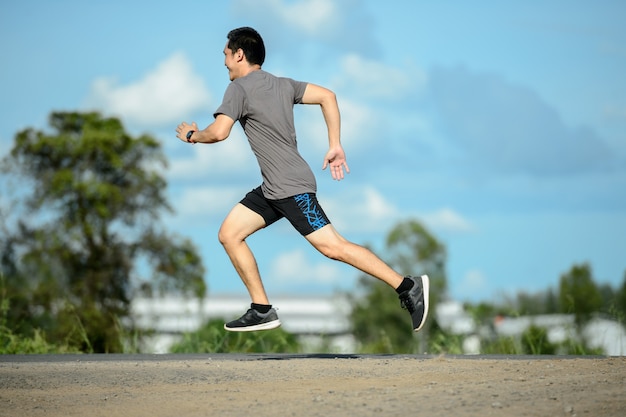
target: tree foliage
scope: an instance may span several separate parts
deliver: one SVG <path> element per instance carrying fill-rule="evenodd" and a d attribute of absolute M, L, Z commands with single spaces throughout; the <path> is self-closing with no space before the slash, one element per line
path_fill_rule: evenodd
<path fill-rule="evenodd" d="M 593 279 L 591 269 L 587 263 L 580 265 L 574 265 L 569 272 L 561 276 L 560 281 L 560 290 L 559 301 L 561 312 L 575 315 L 575 321 L 579 326 L 591 318 L 592 314 L 598 312 L 602 309 L 602 296 Z"/>
<path fill-rule="evenodd" d="M 416 343 L 411 330 L 412 325 L 410 317 L 405 310 L 401 309 L 397 295 L 388 285 L 371 277 L 363 275 L 359 278 L 358 285 L 359 291 L 353 299 L 350 318 L 353 335 L 360 344 L 363 351 L 367 353 L 415 353 Z"/>
<path fill-rule="evenodd" d="M 407 220 L 396 225 L 389 233 L 386 240 L 387 248 L 390 254 L 390 264 L 403 275 L 411 275 L 418 276 L 424 274 L 429 276 L 431 284 L 431 294 L 432 306 L 436 305 L 438 299 L 446 293 L 447 287 L 446 271 L 447 253 L 445 246 L 418 221 L 414 220 Z"/>
<path fill-rule="evenodd" d="M 622 321 L 626 321 L 626 272 L 624 272 L 622 283 L 620 287 L 616 292 L 615 297 L 615 307 L 619 312 L 621 317 L 620 317 Z"/>
<path fill-rule="evenodd" d="M 32 332 L 40 327 L 53 339 L 66 341 L 84 351 L 117 352 L 122 349 L 121 335 L 128 325 L 130 299 L 139 291 L 146 293 L 174 291 L 202 297 L 206 291 L 202 262 L 190 241 L 166 232 L 158 222 L 160 214 L 171 209 L 166 198 L 166 181 L 159 171 L 166 163 L 158 141 L 147 135 L 131 137 L 117 118 L 105 118 L 97 113 L 74 113 L 61 112 L 51 114 L 49 122 L 53 132 L 49 133 L 29 128 L 17 133 L 13 147 L 2 163 L 3 172 L 19 181 L 10 211 L 3 216 L 4 235 L 0 245 L 0 259 L 11 303 L 10 325 L 19 332 Z"/>
<path fill-rule="evenodd" d="M 446 274 L 445 270 L 446 254 L 445 247 L 417 221 L 411 220 L 397 224 L 387 236 L 387 258 L 390 265 L 403 274 L 428 274 L 431 279 L 431 306 L 427 325 L 415 338 L 410 330 L 410 317 L 399 307 L 397 295 L 385 284 L 368 276 L 362 276 L 359 281 L 359 291 L 353 297 L 350 319 L 354 336 L 364 352 L 371 353 L 461 353 L 463 349 L 463 336 L 449 333 L 438 325 L 435 315 L 437 302 L 446 292 Z M 528 316 L 560 313 L 573 314 L 579 326 L 595 314 L 606 314 L 623 323 L 626 316 L 626 273 L 621 287 L 615 290 L 609 285 L 597 286 L 593 278 L 590 265 L 574 265 L 570 271 L 562 275 L 557 290 L 549 288 L 545 291 L 534 293 L 519 292 L 514 298 L 505 298 L 495 303 L 482 302 L 476 305 L 468 303 L 464 306 L 474 319 L 482 335 L 481 353 L 498 354 L 598 354 L 600 350 L 589 348 L 580 335 L 558 343 L 549 342 L 547 329 L 532 326 L 517 337 L 498 337 L 493 328 L 496 316 Z"/>
<path fill-rule="evenodd" d="M 412 326 L 410 316 L 400 308 L 397 294 L 384 283 L 364 275 L 359 281 L 359 287 L 363 295 L 353 301 L 353 309 L 350 317 L 355 338 L 360 342 L 364 350 L 377 353 L 416 353 L 422 351 L 419 341 L 411 330 Z M 428 274 L 431 280 L 430 313 L 426 326 L 420 333 L 422 337 L 430 331 L 430 324 L 435 318 L 434 313 L 438 299 L 446 290 L 446 277 L 445 270 L 446 254 L 445 247 L 417 220 L 409 220 L 397 224 L 389 233 L 386 240 L 389 257 L 389 264 L 403 275 L 417 275 Z"/>

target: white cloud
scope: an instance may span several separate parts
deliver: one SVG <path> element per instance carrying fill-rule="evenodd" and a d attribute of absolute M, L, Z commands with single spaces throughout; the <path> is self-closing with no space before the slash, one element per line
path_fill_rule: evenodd
<path fill-rule="evenodd" d="M 403 70 L 390 67 L 378 61 L 366 60 L 355 53 L 343 59 L 342 72 L 330 82 L 330 88 L 336 91 L 344 89 L 344 93 L 338 93 L 338 102 L 341 114 L 341 139 L 346 149 L 352 146 L 361 148 L 365 145 L 380 140 L 381 135 L 388 135 L 390 123 L 398 125 L 397 114 L 389 112 L 380 99 L 393 100 L 397 101 L 409 94 L 415 95 L 425 85 L 426 77 L 422 71 L 414 68 Z M 328 147 L 326 126 L 320 111 L 307 112 L 297 126 L 299 136 L 314 144 L 315 149 L 322 151 Z M 401 123 L 410 123 L 414 132 L 417 128 L 422 131 L 430 127 L 427 119 L 415 111 L 408 120 L 404 119 Z"/>
<path fill-rule="evenodd" d="M 194 187 L 188 187 L 183 190 L 180 196 L 175 199 L 173 205 L 177 215 L 182 219 L 191 219 L 195 222 L 200 218 L 205 218 L 212 214 L 216 214 L 222 217 L 241 199 L 242 195 L 241 189 L 237 188 L 204 186 L 198 186 Z"/>
<path fill-rule="evenodd" d="M 382 219 L 395 216 L 398 214 L 398 210 L 391 204 L 375 189 L 368 187 L 364 191 L 364 202 L 363 207 L 366 213 L 374 220 Z"/>
<path fill-rule="evenodd" d="M 348 149 L 352 147 L 363 147 L 366 142 L 374 141 L 377 137 L 373 134 L 380 126 L 382 122 L 382 117 L 371 108 L 361 103 L 343 98 L 339 100 L 339 104 L 341 115 L 341 141 L 344 148 Z M 317 151 L 324 152 L 328 149 L 328 132 L 321 110 L 313 111 L 306 109 L 304 115 L 297 123 L 296 129 L 300 146 L 306 147 L 310 146 Z M 323 155 L 319 155 L 321 160 Z"/>
<path fill-rule="evenodd" d="M 463 218 L 460 214 L 449 208 L 443 208 L 434 212 L 423 214 L 420 216 L 427 226 L 432 229 L 455 232 L 470 232 L 476 230 L 470 222 Z"/>
<path fill-rule="evenodd" d="M 372 98 L 395 99 L 413 93 L 418 87 L 422 87 L 426 82 L 426 73 L 420 69 L 414 68 L 405 70 L 391 67 L 379 61 L 365 59 L 357 54 L 350 54 L 343 58 L 341 65 L 343 72 L 341 76 L 340 84 L 345 84 L 353 87 L 361 95 Z"/>
<path fill-rule="evenodd" d="M 478 296 L 485 298 L 485 290 L 489 287 L 487 278 L 482 271 L 476 269 L 467 271 L 457 288 L 453 289 L 455 293 L 460 295 L 466 299 L 469 299 Z"/>
<path fill-rule="evenodd" d="M 359 189 L 352 187 L 350 191 L 346 192 L 327 200 L 325 197 L 322 204 L 327 214 L 340 232 L 383 232 L 388 230 L 390 226 L 397 220 L 400 214 L 399 210 L 376 189 L 372 187 L 367 186 Z"/>
<path fill-rule="evenodd" d="M 88 106 L 100 108 L 107 112 L 120 116 L 129 121 L 152 127 L 180 121 L 196 110 L 208 107 L 210 100 L 210 95 L 202 77 L 195 73 L 190 61 L 185 54 L 178 52 L 169 57 L 141 79 L 127 85 L 120 85 L 116 79 L 111 77 L 100 77 L 93 82 L 88 100 Z"/>
<path fill-rule="evenodd" d="M 279 255 L 274 259 L 269 276 L 278 281 L 283 282 L 303 282 L 308 283 L 312 282 L 321 283 L 332 283 L 340 281 L 342 275 L 338 265 L 326 260 L 322 263 L 317 264 L 313 264 L 309 262 L 303 250 L 298 249 L 293 251 L 283 253 Z"/>
<path fill-rule="evenodd" d="M 372 26 L 375 19 L 362 0 L 337 1 L 333 0 L 232 0 L 234 13 L 242 19 L 258 22 L 258 28 L 268 45 L 279 54 L 287 54 L 290 62 L 299 61 L 298 55 L 311 53 L 311 45 L 308 41 L 313 40 L 316 45 L 324 47 L 323 52 L 329 62 L 335 62 L 335 56 L 355 51 L 367 56 L 377 54 L 381 49 L 380 44 L 373 35 Z"/>
<path fill-rule="evenodd" d="M 196 180 L 207 179 L 207 174 L 214 173 L 224 176 L 229 175 L 235 175 L 239 176 L 251 173 L 258 173 L 258 166 L 252 152 L 249 148 L 248 142 L 239 131 L 232 133 L 228 139 L 220 143 L 205 145 L 198 144 L 193 147 L 193 154 L 189 157 L 172 159 L 169 164 L 169 168 L 168 177 L 172 179 L 187 179 L 192 178 Z"/>
<path fill-rule="evenodd" d="M 369 186 L 358 188 L 353 187 L 348 191 L 327 199 L 326 196 L 319 197 L 327 214 L 340 232 L 369 232 L 386 233 L 399 221 L 417 217 L 426 226 L 430 229 L 441 232 L 464 233 L 475 231 L 475 226 L 460 214 L 452 209 L 445 207 L 431 212 L 417 213 L 412 210 L 407 211 L 397 206 L 394 201 L 388 198 L 379 189 Z"/>
<path fill-rule="evenodd" d="M 274 1 L 269 3 L 274 6 L 274 10 L 285 24 L 299 28 L 309 34 L 314 35 L 318 34 L 322 31 L 325 24 L 336 19 L 337 11 L 334 2 L 330 0 L 311 0 L 307 1 L 301 1 L 293 3 L 285 3 L 281 1 Z"/>
<path fill-rule="evenodd" d="M 376 111 L 372 108 L 354 101 L 346 99 L 342 99 L 340 103 L 340 108 L 342 116 L 342 126 L 341 130 L 342 138 L 342 142 L 349 145 L 354 144 L 359 146 L 363 146 L 364 139 L 368 139 L 372 140 L 377 139 L 370 132 L 376 131 L 379 125 L 380 117 Z"/>
<path fill-rule="evenodd" d="M 261 3 L 255 0 L 240 0 L 235 3 L 238 8 L 251 14 L 261 14 L 266 15 L 276 20 L 280 25 L 295 28 L 310 35 L 324 35 L 324 31 L 327 30 L 328 24 L 337 20 L 338 12 L 335 1 L 329 0 L 303 0 L 299 1 L 267 0 Z"/>

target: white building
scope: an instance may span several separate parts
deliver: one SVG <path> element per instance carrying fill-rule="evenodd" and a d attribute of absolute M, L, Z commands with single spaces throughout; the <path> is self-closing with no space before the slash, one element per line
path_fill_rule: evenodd
<path fill-rule="evenodd" d="M 578 336 L 576 330 L 574 315 L 555 314 L 553 315 L 544 315 L 502 318 L 496 321 L 495 326 L 496 333 L 500 336 L 519 336 L 532 325 L 546 329 L 548 341 L 557 344 L 568 340 L 576 340 Z M 581 333 L 589 348 L 601 348 L 606 355 L 613 356 L 626 356 L 626 331 L 622 325 L 614 321 L 601 318 L 594 318 L 584 325 Z"/>
<path fill-rule="evenodd" d="M 247 296 L 224 295 L 212 295 L 201 301 L 194 299 L 184 299 L 177 297 L 153 298 L 140 298 L 133 300 L 131 308 L 137 327 L 145 329 L 154 329 L 157 333 L 148 343 L 147 350 L 156 353 L 166 353 L 171 345 L 177 341 L 183 333 L 195 331 L 210 319 L 223 319 L 227 321 L 235 319 L 242 315 L 251 303 Z M 350 332 L 348 317 L 350 310 L 349 302 L 345 297 L 337 296 L 329 297 L 281 296 L 272 298 L 272 303 L 276 307 L 284 330 L 298 336 L 305 350 L 315 351 L 325 338 L 329 348 L 335 353 L 346 353 L 355 351 L 355 342 Z"/>
<path fill-rule="evenodd" d="M 166 353 L 171 345 L 177 341 L 183 333 L 195 331 L 210 319 L 232 320 L 242 315 L 251 303 L 246 295 L 213 295 L 201 300 L 170 297 L 149 299 L 143 298 L 134 299 L 131 308 L 137 327 L 145 329 L 153 329 L 157 332 L 147 343 L 145 351 L 155 353 Z M 349 320 L 350 302 L 343 296 L 338 295 L 328 297 L 286 296 L 273 297 L 272 302 L 277 309 L 284 330 L 297 336 L 306 352 L 317 352 L 325 341 L 324 347 L 334 353 L 353 353 L 357 346 L 351 333 Z M 548 340 L 553 343 L 559 343 L 568 339 L 575 340 L 577 336 L 573 315 L 556 315 L 546 315 L 499 318 L 494 324 L 495 335 L 519 337 L 532 325 L 547 329 Z M 478 329 L 473 319 L 464 309 L 461 303 L 454 301 L 439 302 L 435 312 L 439 325 L 450 333 L 463 336 L 463 351 L 467 354 L 480 354 L 481 339 L 490 336 Z M 582 334 L 590 348 L 601 348 L 608 356 L 626 356 L 626 331 L 620 323 L 596 317 L 584 326 Z"/>

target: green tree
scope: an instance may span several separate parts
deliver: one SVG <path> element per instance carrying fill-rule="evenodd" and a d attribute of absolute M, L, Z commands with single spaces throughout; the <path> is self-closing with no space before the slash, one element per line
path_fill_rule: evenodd
<path fill-rule="evenodd" d="M 519 292 L 516 296 L 516 301 L 513 303 L 516 307 L 517 313 L 521 315 L 528 315 L 551 314 L 558 312 L 558 299 L 551 287 L 547 290 L 534 293 Z"/>
<path fill-rule="evenodd" d="M 411 331 L 411 321 L 409 315 L 401 309 L 397 295 L 388 285 L 367 275 L 363 275 L 359 278 L 358 285 L 359 290 L 356 296 L 351 300 L 352 308 L 350 315 L 350 320 L 354 337 L 361 345 L 362 352 L 370 353 L 416 353 L 415 340 Z"/>
<path fill-rule="evenodd" d="M 617 289 L 615 294 L 616 314 L 615 314 L 620 322 L 623 324 L 626 322 L 626 271 L 624 274 L 621 286 Z"/>
<path fill-rule="evenodd" d="M 130 299 L 139 291 L 146 293 L 174 291 L 199 297 L 205 295 L 204 268 L 200 258 L 189 240 L 167 233 L 158 221 L 160 214 L 171 209 L 166 199 L 166 182 L 159 170 L 166 164 L 158 141 L 147 135 L 133 137 L 126 133 L 119 119 L 103 117 L 97 113 L 60 113 L 51 113 L 49 122 L 53 132 L 48 133 L 29 128 L 17 133 L 13 147 L 2 163 L 2 171 L 19 181 L 9 214 L 2 216 L 5 235 L 0 244 L 0 262 L 6 279 L 11 308 L 8 324 L 18 331 L 27 333 L 41 328 L 54 340 L 61 340 L 84 351 L 103 352 L 120 352 L 123 348 L 122 335 L 133 328 L 129 310 Z"/>
<path fill-rule="evenodd" d="M 545 314 L 554 314 L 559 312 L 559 307 L 558 296 L 552 287 L 549 287 L 546 293 L 545 304 Z"/>
<path fill-rule="evenodd" d="M 437 302 L 446 289 L 446 278 L 445 271 L 446 253 L 445 248 L 425 227 L 415 220 L 409 220 L 398 224 L 388 234 L 386 243 L 389 254 L 389 264 L 404 275 L 417 275 L 428 274 L 431 280 L 430 314 L 426 326 L 420 333 L 422 339 L 415 337 L 411 330 L 411 321 L 409 315 L 399 307 L 398 295 L 385 284 L 368 276 L 362 276 L 359 280 L 359 287 L 364 294 L 352 302 L 351 322 L 355 337 L 362 345 L 365 350 L 381 353 L 408 353 L 423 352 L 424 348 L 419 342 L 425 343 L 424 336 L 429 333 Z"/>
<path fill-rule="evenodd" d="M 600 292 L 593 279 L 591 269 L 587 263 L 580 265 L 574 265 L 569 272 L 561 276 L 560 281 L 559 305 L 562 313 L 574 314 L 576 323 L 579 326 L 591 318 L 592 314 L 601 310 L 602 306 L 602 298 Z"/>
<path fill-rule="evenodd" d="M 418 351 L 424 351 L 429 344 L 429 337 L 433 329 L 440 329 L 436 321 L 435 312 L 440 299 L 446 294 L 447 288 L 446 268 L 447 256 L 447 250 L 426 227 L 416 220 L 407 220 L 396 225 L 387 236 L 387 247 L 391 254 L 390 263 L 404 275 L 416 275 L 427 274 L 430 279 L 430 318 L 426 323 L 418 338 L 419 344 Z"/>
<path fill-rule="evenodd" d="M 390 252 L 390 264 L 396 268 L 402 275 L 415 275 L 428 274 L 431 282 L 431 299 L 437 301 L 447 290 L 447 284 L 445 267 L 447 259 L 447 253 L 445 247 L 419 222 L 415 220 L 407 220 L 396 225 L 388 234 L 386 242 L 387 248 Z"/>

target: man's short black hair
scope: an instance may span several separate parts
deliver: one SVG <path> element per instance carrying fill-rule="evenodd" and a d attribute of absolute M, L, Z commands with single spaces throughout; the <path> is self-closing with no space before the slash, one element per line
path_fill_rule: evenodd
<path fill-rule="evenodd" d="M 228 40 L 228 47 L 233 53 L 241 48 L 249 64 L 261 66 L 264 62 L 265 58 L 265 46 L 262 38 L 255 29 L 248 27 L 241 27 L 230 31 L 227 36 Z"/>

